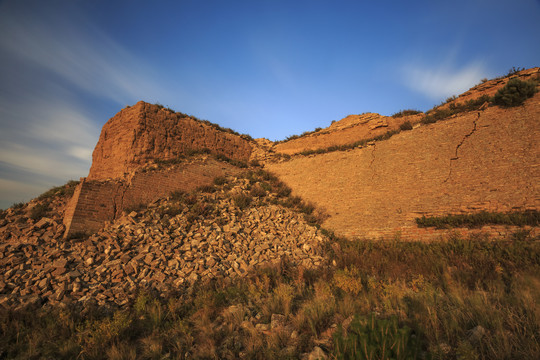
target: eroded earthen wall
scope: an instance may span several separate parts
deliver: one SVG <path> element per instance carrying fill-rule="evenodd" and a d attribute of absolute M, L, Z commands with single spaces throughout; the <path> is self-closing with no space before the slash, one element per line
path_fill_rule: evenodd
<path fill-rule="evenodd" d="M 399 233 L 404 237 L 431 238 L 439 235 L 431 229 L 417 229 L 414 218 L 424 215 L 442 215 L 450 213 L 485 211 L 509 211 L 519 209 L 540 209 L 540 93 L 533 98 L 529 99 L 524 106 L 506 110 L 498 107 L 491 107 L 481 112 L 474 112 L 398 134 L 390 139 L 365 148 L 296 158 L 287 162 L 266 165 L 268 169 L 274 172 L 292 188 L 294 192 L 324 209 L 330 215 L 324 225 L 340 234 L 355 237 L 387 237 Z M 492 231 L 502 231 L 500 227 Z"/>
<path fill-rule="evenodd" d="M 335 146 L 347 145 L 361 140 L 370 139 L 385 134 L 386 132 L 399 129 L 401 124 L 408 122 L 415 124 L 421 120 L 422 114 L 394 118 L 371 113 L 360 115 L 351 115 L 333 124 L 329 127 L 320 131 L 314 133 L 281 143 L 276 144 L 273 148 L 274 152 L 292 155 L 307 150 L 323 149 Z"/>
<path fill-rule="evenodd" d="M 131 179 L 121 180 L 95 180 L 83 179 L 76 189 L 72 199 L 68 205 L 64 222 L 66 226 L 66 237 L 78 232 L 93 232 L 102 228 L 106 221 L 111 221 L 120 216 L 123 211 L 139 204 L 147 204 L 159 198 L 167 196 L 173 191 L 178 190 L 190 191 L 199 186 L 212 184 L 214 178 L 218 176 L 231 175 L 238 173 L 239 169 L 227 163 L 207 159 L 186 164 L 177 165 L 169 169 L 157 170 L 136 173 Z"/>
<path fill-rule="evenodd" d="M 93 152 L 93 162 L 87 179 L 100 180 L 123 177 L 155 159 L 166 160 L 177 158 L 189 150 L 210 149 L 213 153 L 224 155 L 232 159 L 247 161 L 251 154 L 252 146 L 251 142 L 237 135 L 219 130 L 209 125 L 156 105 L 146 103 L 142 101 L 131 107 L 122 110 L 112 118 L 103 126 L 99 140 Z"/>

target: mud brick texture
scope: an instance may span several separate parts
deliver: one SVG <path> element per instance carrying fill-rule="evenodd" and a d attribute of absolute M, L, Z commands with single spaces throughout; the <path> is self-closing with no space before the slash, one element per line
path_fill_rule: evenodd
<path fill-rule="evenodd" d="M 319 155 L 295 156 L 289 161 L 267 164 L 267 169 L 271 170 L 292 188 L 293 192 L 326 211 L 329 216 L 324 225 L 339 234 L 354 237 L 387 237 L 395 235 L 428 239 L 440 236 L 441 232 L 416 228 L 415 217 L 475 212 L 483 210 L 504 212 L 514 210 L 540 209 L 540 92 L 522 106 L 508 109 L 493 106 L 483 110 L 459 114 L 449 119 L 400 133 L 385 141 L 376 142 L 369 146 L 346 151 L 338 151 Z M 494 234 L 502 229 L 490 229 Z"/>
<path fill-rule="evenodd" d="M 237 167 L 208 158 L 177 165 L 165 169 L 136 172 L 133 176 L 127 179 L 100 180 L 82 179 L 66 208 L 64 222 L 66 227 L 65 238 L 80 232 L 92 233 L 102 228 L 107 221 L 112 221 L 120 216 L 124 210 L 141 205 L 146 205 L 157 199 L 168 196 L 171 192 L 179 190 L 190 191 L 200 186 L 212 184 L 215 177 L 233 175 L 240 171 Z"/>

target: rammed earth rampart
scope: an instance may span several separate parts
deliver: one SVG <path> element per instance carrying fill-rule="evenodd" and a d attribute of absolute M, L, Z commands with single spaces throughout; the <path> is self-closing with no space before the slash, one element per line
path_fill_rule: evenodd
<path fill-rule="evenodd" d="M 417 228 L 415 221 L 416 217 L 485 211 L 505 212 L 540 208 L 540 92 L 520 106 L 506 109 L 485 104 L 479 110 L 463 112 L 432 124 L 421 124 L 422 113 L 399 119 L 372 114 L 350 116 L 326 128 L 291 141 L 275 144 L 265 140 L 263 147 L 243 137 L 162 107 L 141 102 L 122 110 L 105 124 L 93 155 L 93 162 L 88 178 L 82 180 L 66 210 L 65 223 L 67 236 L 76 232 L 97 230 L 107 221 L 115 219 L 127 208 L 163 197 L 175 190 L 191 190 L 201 185 L 210 184 L 215 176 L 233 174 L 240 170 L 230 164 L 219 162 L 210 156 L 205 160 L 189 161 L 172 167 L 143 172 L 154 164 L 175 159 L 194 150 L 207 149 L 211 154 L 246 162 L 253 156 L 292 188 L 293 193 L 311 202 L 328 215 L 323 226 L 348 237 L 368 237 L 385 238 L 397 236 L 409 239 L 433 239 L 441 236 L 441 231 Z M 489 81 L 470 90 L 442 107 L 494 93 L 509 80 L 503 78 Z M 397 134 L 386 140 L 368 142 L 359 148 L 345 147 L 348 151 L 337 151 L 307 156 L 297 155 L 303 151 L 336 147 L 374 138 L 390 130 Z M 539 68 L 522 71 L 515 75 L 526 80 L 539 75 Z M 485 229 L 493 235 L 514 231 L 500 226 Z M 404 120 L 417 125 L 411 130 L 397 133 Z M 275 153 L 292 154 L 291 161 L 276 161 Z"/>
<path fill-rule="evenodd" d="M 397 236 L 410 239 L 432 239 L 440 236 L 442 232 L 431 229 L 418 229 L 414 218 L 422 216 L 477 212 L 481 210 L 503 212 L 540 208 L 540 93 L 519 107 L 504 109 L 495 106 L 479 111 L 464 113 L 443 121 L 399 133 L 387 140 L 375 142 L 367 147 L 310 156 L 295 156 L 289 161 L 268 164 L 268 169 L 276 174 L 292 188 L 294 193 L 313 203 L 329 215 L 324 225 L 337 233 L 351 237 L 390 237 Z M 504 227 L 496 227 L 494 232 L 503 232 Z"/>

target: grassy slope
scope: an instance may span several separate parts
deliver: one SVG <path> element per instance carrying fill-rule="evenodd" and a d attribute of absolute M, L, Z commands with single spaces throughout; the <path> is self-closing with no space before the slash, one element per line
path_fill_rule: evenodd
<path fill-rule="evenodd" d="M 83 359 L 188 358 L 296 358 L 318 345 L 333 356 L 341 356 L 334 347 L 331 333 L 353 315 L 367 325 L 371 319 L 384 319 L 396 315 L 400 327 L 411 327 L 422 358 L 449 359 L 527 359 L 540 358 L 540 239 L 534 239 L 522 233 L 511 238 L 488 242 L 484 240 L 452 238 L 440 243 L 356 241 L 351 242 L 331 236 L 327 246 L 328 265 L 312 270 L 289 266 L 285 258 L 280 265 L 254 270 L 247 278 L 196 284 L 180 295 L 163 299 L 157 294 L 143 293 L 126 309 L 96 308 L 81 313 L 78 307 L 7 310 L 0 307 L 0 358 L 79 358 Z M 267 181 L 268 190 L 281 191 L 286 199 L 279 202 L 304 212 L 308 220 L 315 221 L 312 208 L 296 198 L 286 197 L 291 192 L 274 178 L 259 173 L 257 181 Z M 269 325 L 273 314 L 281 314 L 283 326 L 272 329 Z"/>
<path fill-rule="evenodd" d="M 330 334 L 334 324 L 340 324 L 354 313 L 367 320 L 372 313 L 378 319 L 396 315 L 400 325 L 411 328 L 424 356 L 436 358 L 456 358 L 515 359 L 540 357 L 540 316 L 537 304 L 540 299 L 540 241 L 519 233 L 512 239 L 489 242 L 478 239 L 450 239 L 446 242 L 430 244 L 394 241 L 384 242 L 364 241 L 354 242 L 333 238 L 327 245 L 329 265 L 316 270 L 290 267 L 285 259 L 281 265 L 257 270 L 246 279 L 197 284 L 181 295 L 164 299 L 154 294 L 142 293 L 134 304 L 127 309 L 97 309 L 82 314 L 74 308 L 13 311 L 1 310 L 0 355 L 7 358 L 73 358 L 77 356 L 84 359 L 115 358 L 161 358 L 168 353 L 173 358 L 297 358 L 317 345 L 329 352 L 334 352 Z M 285 315 L 285 327 L 270 329 L 256 324 L 269 324 L 273 313 Z M 471 331 L 479 324 L 486 332 L 477 340 Z"/>

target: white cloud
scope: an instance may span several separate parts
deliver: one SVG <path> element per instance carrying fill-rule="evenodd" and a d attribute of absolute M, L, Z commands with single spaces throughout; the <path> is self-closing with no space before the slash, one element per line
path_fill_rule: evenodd
<path fill-rule="evenodd" d="M 91 153 L 99 133 L 99 127 L 92 119 L 85 115 L 83 110 L 59 100 L 38 99 L 29 95 L 24 107 L 18 102 L 0 101 L 0 112 L 3 131 L 0 135 L 0 161 L 14 167 L 23 168 L 48 177 L 75 176 L 74 169 L 79 170 L 79 176 L 85 175 L 91 161 Z"/>
<path fill-rule="evenodd" d="M 0 160 L 12 168 L 33 173 L 36 178 L 41 177 L 51 179 L 56 179 L 56 184 L 59 185 L 72 178 L 78 178 L 86 175 L 91 161 L 83 161 L 56 149 L 50 149 L 38 147 L 28 146 L 28 144 L 21 144 L 10 142 L 3 142 L 0 148 Z M 20 181 L 26 181 L 24 178 Z"/>
<path fill-rule="evenodd" d="M 82 94 L 89 94 L 94 98 L 101 98 L 121 105 L 132 104 L 139 100 L 155 100 L 165 101 L 171 94 L 155 81 L 158 77 L 156 72 L 87 20 L 84 14 L 73 11 L 62 12 L 45 2 L 17 0 L 0 2 L 0 57 L 2 81 L 0 89 L 0 203 L 4 208 L 8 202 L 27 200 L 55 185 L 61 185 L 68 180 L 86 176 L 91 163 L 91 154 L 98 139 L 100 126 L 105 119 L 93 117 L 94 111 L 82 105 Z"/>
<path fill-rule="evenodd" d="M 32 104 L 33 109 L 28 113 L 27 118 L 39 116 L 31 121 L 27 130 L 29 135 L 41 141 L 62 146 L 67 148 L 70 147 L 93 149 L 96 142 L 96 138 L 99 134 L 99 130 L 98 125 L 85 115 L 83 111 L 67 104 L 56 102 L 51 105 L 46 103 L 36 103 Z"/>
<path fill-rule="evenodd" d="M 68 146 L 61 144 L 57 147 L 41 143 L 36 139 L 30 138 L 21 143 L 19 139 L 7 140 L 2 139 L 0 143 L 0 208 L 6 207 L 15 202 L 26 201 L 38 195 L 53 186 L 61 185 L 71 179 L 78 179 L 87 174 L 91 163 L 91 148 L 86 147 Z"/>
<path fill-rule="evenodd" d="M 153 79 L 153 70 L 144 64 L 105 34 L 83 18 L 68 19 L 46 7 L 38 11 L 29 12 L 22 6 L 13 5 L 13 2 L 8 2 L 0 7 L 0 31 L 3 35 L 0 39 L 0 48 L 12 55 L 45 69 L 64 79 L 72 84 L 93 94 L 111 99 L 123 105 L 138 98 L 142 92 L 154 94 L 160 89 Z"/>
<path fill-rule="evenodd" d="M 483 65 L 479 62 L 474 62 L 460 68 L 447 64 L 442 64 L 433 66 L 417 63 L 404 66 L 402 72 L 404 84 L 410 88 L 432 99 L 439 99 L 453 95 L 458 95 L 478 83 L 480 79 L 484 77 L 487 72 Z"/>
<path fill-rule="evenodd" d="M 68 149 L 68 154 L 83 161 L 86 161 L 91 158 L 93 150 L 92 148 L 86 147 L 73 146 Z"/>

